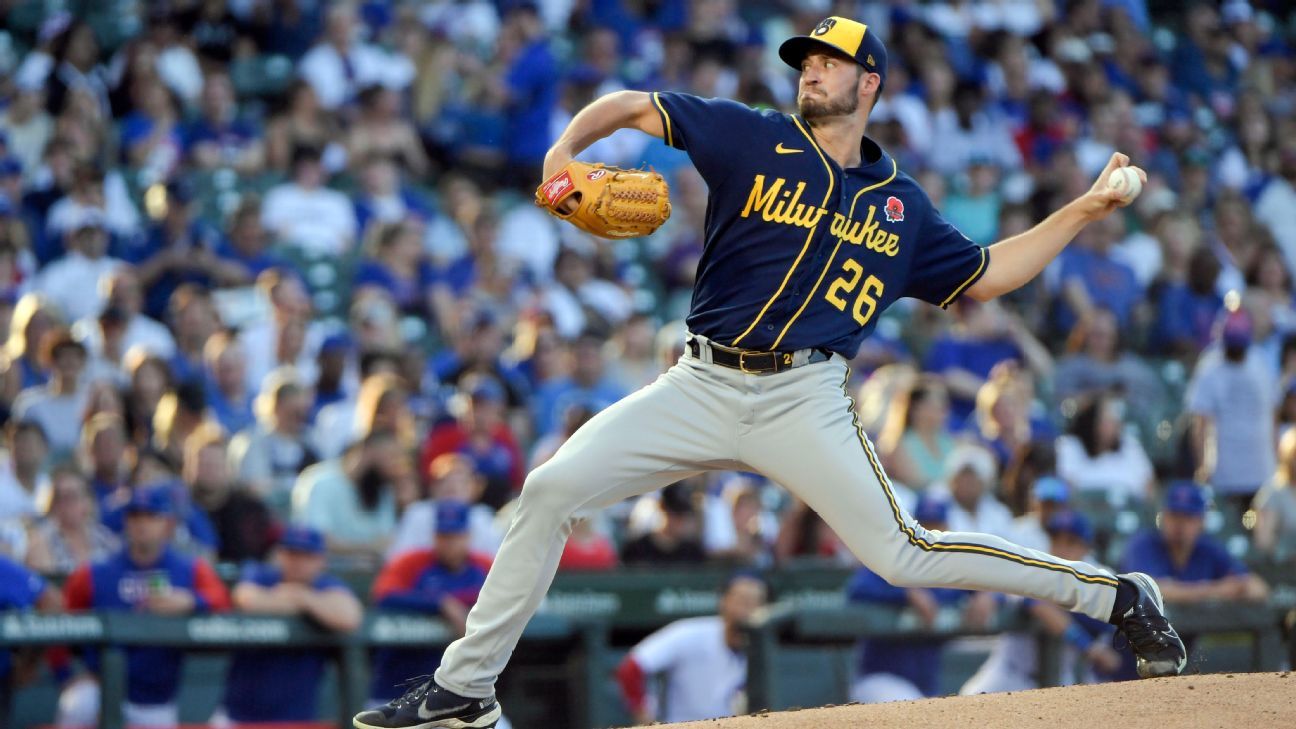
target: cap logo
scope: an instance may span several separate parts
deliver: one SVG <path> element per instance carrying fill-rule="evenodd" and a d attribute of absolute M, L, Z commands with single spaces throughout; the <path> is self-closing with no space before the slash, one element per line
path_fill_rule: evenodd
<path fill-rule="evenodd" d="M 870 54 L 868 54 L 866 60 L 867 64 L 871 66 L 876 65 L 875 62 L 874 57 Z"/>
<path fill-rule="evenodd" d="M 816 36 L 824 35 L 830 31 L 835 26 L 837 22 L 835 18 L 826 18 L 812 31 L 811 35 Z"/>

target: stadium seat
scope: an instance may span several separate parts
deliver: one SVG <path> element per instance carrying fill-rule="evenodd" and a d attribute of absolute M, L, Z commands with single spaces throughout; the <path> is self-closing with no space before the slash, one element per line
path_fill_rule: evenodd
<path fill-rule="evenodd" d="M 289 58 L 279 55 L 259 55 L 232 61 L 229 69 L 230 77 L 239 98 L 254 97 L 271 97 L 283 93 L 291 83 L 294 77 L 293 64 Z"/>

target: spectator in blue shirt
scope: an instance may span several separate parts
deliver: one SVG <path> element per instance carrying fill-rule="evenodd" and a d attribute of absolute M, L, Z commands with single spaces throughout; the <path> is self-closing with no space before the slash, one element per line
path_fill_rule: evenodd
<path fill-rule="evenodd" d="M 633 49 L 640 35 L 649 30 L 661 31 L 668 41 L 672 36 L 668 31 L 682 30 L 687 23 L 689 14 L 687 0 L 667 0 L 651 3 L 630 2 L 626 0 L 593 0 L 585 5 L 584 11 L 594 25 L 613 29 L 620 35 L 622 48 Z"/>
<path fill-rule="evenodd" d="M 1203 246 L 1196 249 L 1188 259 L 1186 277 L 1182 280 L 1165 280 L 1153 296 L 1156 309 L 1156 321 L 1149 333 L 1153 343 L 1166 354 L 1195 358 L 1198 353 L 1210 343 L 1213 327 L 1223 306 L 1223 300 L 1216 291 L 1216 282 L 1222 269 L 1216 255 L 1207 247 Z"/>
<path fill-rule="evenodd" d="M 206 76 L 199 101 L 200 116 L 184 125 L 182 132 L 186 156 L 200 168 L 231 167 L 243 173 L 256 173 L 264 167 L 264 146 L 260 132 L 256 125 L 239 117 L 233 84 L 228 74 L 223 71 L 213 71 Z"/>
<path fill-rule="evenodd" d="M 355 355 L 354 343 L 345 331 L 326 336 L 322 341 L 317 356 L 318 374 L 313 390 L 313 399 L 307 421 L 313 424 L 317 415 L 325 407 L 332 404 L 345 401 L 349 396 L 346 379 L 349 367 Z"/>
<path fill-rule="evenodd" d="M 215 248 L 215 253 L 224 263 L 227 283 L 238 284 L 250 283 L 266 270 L 285 266 L 286 261 L 268 250 L 270 242 L 261 220 L 261 208 L 259 200 L 254 197 L 246 197 L 230 217 L 227 236 L 223 236 Z"/>
<path fill-rule="evenodd" d="M 6 404 L 21 390 L 46 384 L 49 379 L 49 370 L 38 361 L 39 344 L 44 335 L 59 324 L 60 313 L 53 303 L 41 294 L 30 292 L 18 299 L 14 306 L 7 339 L 4 343 L 4 380 L 3 387 Z"/>
<path fill-rule="evenodd" d="M 175 351 L 171 358 L 162 362 L 162 370 L 167 376 L 167 387 L 172 382 L 200 380 L 204 375 L 204 348 L 207 341 L 222 325 L 210 291 L 205 287 L 195 284 L 185 284 L 177 288 L 168 302 L 166 323 L 175 336 Z M 127 356 L 126 369 L 133 373 L 136 368 L 132 366 L 132 356 Z M 139 416 L 144 416 L 147 407 L 140 410 Z"/>
<path fill-rule="evenodd" d="M 1172 60 L 1172 67 L 1177 85 L 1196 95 L 1201 102 L 1212 105 L 1223 103 L 1231 104 L 1231 98 L 1237 86 L 1238 72 L 1230 62 L 1229 55 L 1232 40 L 1224 28 L 1219 14 L 1212 3 L 1194 3 L 1187 13 L 1185 30 L 1187 36 L 1179 39 Z"/>
<path fill-rule="evenodd" d="M 540 387 L 533 402 L 536 435 L 548 435 L 560 422 L 561 415 L 572 403 L 591 402 L 602 408 L 619 400 L 627 394 L 605 373 L 605 356 L 603 352 L 603 340 L 592 333 L 586 331 L 571 346 L 572 366 L 570 375 L 553 380 Z"/>
<path fill-rule="evenodd" d="M 255 421 L 252 408 L 255 395 L 248 390 L 247 357 L 241 342 L 231 334 L 220 332 L 211 337 L 204 348 L 204 358 L 206 365 L 206 395 L 207 405 L 227 432 L 236 433 L 253 425 Z"/>
<path fill-rule="evenodd" d="M 0 553 L 0 612 L 23 610 L 34 608 L 51 611 L 57 610 L 61 604 L 61 597 L 56 588 L 49 586 L 43 578 Z M 13 657 L 8 649 L 0 649 L 0 725 L 7 725 L 14 682 Z"/>
<path fill-rule="evenodd" d="M 398 223 L 412 218 L 426 222 L 433 217 L 433 212 L 428 202 L 403 183 L 400 167 L 389 156 L 373 153 L 359 167 L 360 189 L 354 199 L 357 227 L 362 233 L 367 231 L 372 223 Z"/>
<path fill-rule="evenodd" d="M 173 546 L 177 519 L 171 491 L 168 487 L 137 488 L 125 508 L 125 545 L 107 560 L 81 566 L 65 583 L 65 605 L 69 611 L 95 610 L 129 612 L 148 615 L 178 616 L 225 611 L 230 604 L 226 588 L 208 562 L 183 554 Z M 176 698 L 179 692 L 184 653 L 174 647 L 126 647 L 126 700 L 121 708 L 129 725 L 176 726 L 178 715 Z M 99 712 L 100 697 L 97 682 L 86 676 L 66 685 L 59 700 L 59 726 L 87 726 Z M 99 672 L 98 652 L 92 651 L 84 657 L 91 674 Z"/>
<path fill-rule="evenodd" d="M 418 613 L 443 618 L 454 635 L 463 635 L 468 611 L 476 601 L 490 566 L 490 558 L 471 552 L 469 546 L 469 505 L 455 501 L 442 501 L 436 506 L 435 541 L 432 549 L 417 549 L 406 552 L 384 565 L 373 585 L 372 596 L 376 607 L 386 610 Z M 381 649 L 375 653 L 370 698 L 384 702 L 401 694 L 401 683 L 411 675 L 432 673 L 441 662 L 440 650 Z"/>
<path fill-rule="evenodd" d="M 236 276 L 227 270 L 215 252 L 220 245 L 222 236 L 219 230 L 197 217 L 194 187 L 186 183 L 175 182 L 166 186 L 158 222 L 147 229 L 136 245 L 120 245 L 117 253 L 123 260 L 136 266 L 139 278 L 145 292 L 144 313 L 156 319 L 161 318 L 174 291 L 184 283 L 194 283 L 206 288 L 236 280 Z"/>
<path fill-rule="evenodd" d="M 877 703 L 933 697 L 940 694 L 940 664 L 946 640 L 940 638 L 920 639 L 906 638 L 868 638 L 860 641 L 856 676 L 851 689 L 851 700 L 863 703 Z M 990 594 L 951 589 L 902 588 L 893 586 L 868 568 L 860 567 L 846 586 L 847 600 L 852 603 L 878 605 L 898 609 L 909 608 L 917 615 L 922 628 L 935 629 L 940 611 L 963 604 L 963 623 L 971 628 L 984 628 L 992 616 L 995 605 Z M 920 498 L 913 511 L 914 518 L 927 529 L 946 530 L 950 505 L 946 497 L 926 494 Z"/>
<path fill-rule="evenodd" d="M 1224 546 L 1203 532 L 1207 502 L 1203 487 L 1189 481 L 1175 481 L 1168 487 L 1159 520 L 1159 530 L 1144 531 L 1130 540 L 1121 561 L 1120 572 L 1140 571 L 1155 577 L 1166 601 L 1170 603 L 1187 603 L 1214 600 L 1263 600 L 1268 594 L 1268 586 L 1259 576 L 1252 574 L 1242 562 L 1228 553 Z"/>
<path fill-rule="evenodd" d="M 325 539 L 319 531 L 303 526 L 292 526 L 284 532 L 268 563 L 250 563 L 245 566 L 231 596 L 234 608 L 245 613 L 301 617 L 331 632 L 344 633 L 355 630 L 363 618 L 363 606 L 343 581 L 326 573 Z M 303 722 L 317 719 L 315 708 L 329 654 L 325 651 L 294 651 L 248 650 L 233 654 L 226 681 L 224 711 L 233 722 Z"/>
<path fill-rule="evenodd" d="M 110 497 L 101 515 L 102 524 L 119 537 L 124 538 L 135 494 L 143 491 L 158 492 L 164 495 L 169 504 L 169 512 L 175 522 L 172 534 L 172 546 L 177 552 L 188 556 L 214 559 L 219 552 L 220 542 L 218 533 L 208 516 L 193 500 L 191 493 L 184 482 L 168 475 L 158 479 L 149 478 L 137 484 L 132 491 L 119 492 Z"/>
<path fill-rule="evenodd" d="M 1193 603 L 1211 601 L 1261 601 L 1268 597 L 1269 588 L 1262 578 L 1251 573 L 1241 561 L 1231 555 L 1221 543 L 1203 533 L 1207 499 L 1205 488 L 1191 481 L 1175 481 L 1168 486 L 1159 519 L 1159 529 L 1145 531 L 1135 535 L 1127 545 L 1121 560 L 1119 572 L 1141 571 L 1155 578 L 1167 603 Z M 1126 648 L 1122 651 L 1123 665 L 1117 676 L 1121 681 L 1137 677 L 1132 653 Z M 1194 650 L 1195 636 L 1183 635 L 1189 654 Z"/>
<path fill-rule="evenodd" d="M 962 429 L 976 406 L 977 393 L 988 380 L 993 369 L 1002 362 L 1014 362 L 1025 365 L 1038 376 L 1047 376 L 1052 370 L 1052 359 L 1045 348 L 1029 331 L 1017 315 L 1006 312 L 1000 303 L 994 301 L 981 303 L 965 297 L 955 305 L 956 325 L 933 342 L 924 362 L 924 370 L 939 376 L 950 393 L 950 422 L 953 429 Z"/>
<path fill-rule="evenodd" d="M 120 143 L 123 160 L 128 167 L 138 170 L 150 181 L 170 179 L 180 163 L 183 149 L 183 141 L 177 108 L 179 103 L 165 84 L 153 79 L 136 78 L 131 89 L 136 107 L 120 124 Z"/>
<path fill-rule="evenodd" d="M 510 409 L 525 407 L 530 394 L 530 384 L 516 366 L 505 363 L 501 355 L 505 345 L 505 333 L 495 315 L 488 310 L 477 310 L 464 315 L 456 332 L 452 333 L 450 345 L 428 357 L 426 374 L 444 385 L 457 386 L 466 377 L 474 373 L 489 375 L 499 380 L 506 390 L 507 404 Z"/>
<path fill-rule="evenodd" d="M 371 243 L 366 245 L 368 257 L 360 262 L 353 281 L 354 289 L 374 287 L 387 293 L 404 314 L 428 319 L 433 309 L 432 289 L 436 274 L 423 255 L 422 241 L 423 225 L 413 220 L 375 225 L 369 232 Z"/>
<path fill-rule="evenodd" d="M 1061 305 L 1058 309 L 1055 323 L 1060 331 L 1070 331 L 1078 318 L 1084 318 L 1099 302 L 1115 314 L 1122 330 L 1128 330 L 1135 308 L 1143 298 L 1143 290 L 1133 269 L 1115 257 L 1113 252 L 1123 230 L 1122 216 L 1112 216 L 1084 230 L 1058 257 L 1059 274 L 1058 283 Z"/>
<path fill-rule="evenodd" d="M 540 179 L 544 157 L 551 142 L 550 122 L 559 97 L 557 62 L 549 46 L 537 5 L 533 2 L 517 2 L 506 16 L 500 36 L 501 57 L 508 60 L 509 65 L 503 79 L 507 101 L 505 105 L 505 154 L 510 172 L 504 177 L 517 182 L 529 192 Z"/>
<path fill-rule="evenodd" d="M 260 49 L 267 54 L 282 54 L 295 61 L 303 56 L 311 47 L 323 27 L 325 5 L 305 2 L 274 3 L 264 6 L 255 6 L 257 11 L 251 14 L 249 19 L 252 32 Z"/>

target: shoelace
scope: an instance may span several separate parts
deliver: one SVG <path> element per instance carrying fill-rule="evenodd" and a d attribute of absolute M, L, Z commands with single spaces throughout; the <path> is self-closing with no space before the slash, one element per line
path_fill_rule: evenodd
<path fill-rule="evenodd" d="M 1162 615 L 1148 615 L 1136 610 L 1132 615 L 1122 621 L 1121 632 L 1130 644 L 1139 652 L 1154 651 L 1170 644 L 1168 637 L 1169 625 L 1168 620 Z"/>
<path fill-rule="evenodd" d="M 433 676 L 429 674 L 416 676 L 401 683 L 400 686 L 409 686 L 405 693 L 390 703 L 393 708 L 399 708 L 403 706 L 415 706 L 423 700 L 434 686 Z"/>

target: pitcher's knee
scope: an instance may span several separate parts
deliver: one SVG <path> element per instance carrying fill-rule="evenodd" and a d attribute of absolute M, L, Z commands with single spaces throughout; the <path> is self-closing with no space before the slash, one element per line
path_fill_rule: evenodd
<path fill-rule="evenodd" d="M 847 543 L 856 557 L 862 561 L 866 567 L 893 586 L 902 587 L 924 586 L 915 582 L 913 575 L 921 573 L 920 564 L 927 556 L 920 546 L 910 539 L 907 532 L 896 528 L 872 531 L 866 534 L 859 532 L 846 532 L 854 539 L 848 539 Z M 910 527 L 918 538 L 926 542 L 931 534 L 915 522 Z"/>
<path fill-rule="evenodd" d="M 920 563 L 927 554 L 918 546 L 911 543 L 906 539 L 897 539 L 875 547 L 862 557 L 867 566 L 891 585 L 904 588 L 926 586 L 915 576 L 921 574 Z"/>
<path fill-rule="evenodd" d="M 872 560 L 867 563 L 867 567 L 892 586 L 905 588 L 919 586 L 914 579 L 912 573 L 897 561 L 889 559 Z"/>
<path fill-rule="evenodd" d="M 579 476 L 550 462 L 538 467 L 527 476 L 518 503 L 519 514 L 535 515 L 539 514 L 561 522 L 567 521 L 578 508 L 589 498 L 588 493 L 589 489 Z"/>

